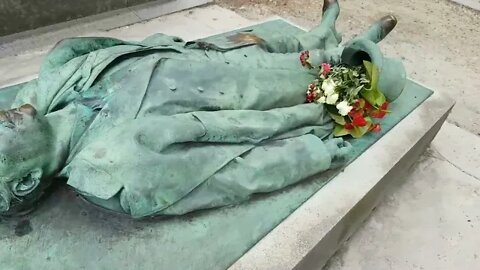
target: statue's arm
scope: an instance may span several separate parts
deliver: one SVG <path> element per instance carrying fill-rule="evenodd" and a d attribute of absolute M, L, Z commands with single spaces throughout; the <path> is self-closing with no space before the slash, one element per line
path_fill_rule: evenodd
<path fill-rule="evenodd" d="M 230 162 L 190 193 L 174 204 L 159 213 L 165 215 L 180 215 L 200 209 L 206 209 L 241 203 L 247 200 L 254 194 L 272 192 L 300 182 L 311 176 L 345 164 L 351 152 L 351 146 L 341 139 L 324 140 L 311 134 L 285 139 L 267 142 L 254 148 Z"/>

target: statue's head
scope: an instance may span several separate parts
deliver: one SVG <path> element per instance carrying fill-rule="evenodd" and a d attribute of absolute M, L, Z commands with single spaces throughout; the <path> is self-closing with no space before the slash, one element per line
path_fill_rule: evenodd
<path fill-rule="evenodd" d="M 43 191 L 46 186 L 45 177 L 52 172 L 50 159 L 52 152 L 52 134 L 50 126 L 43 115 L 37 113 L 34 107 L 27 104 L 15 109 L 4 111 L 0 111 L 0 215 L 5 214 L 11 214 L 24 211 L 33 206 L 33 203 L 39 199 Z"/>

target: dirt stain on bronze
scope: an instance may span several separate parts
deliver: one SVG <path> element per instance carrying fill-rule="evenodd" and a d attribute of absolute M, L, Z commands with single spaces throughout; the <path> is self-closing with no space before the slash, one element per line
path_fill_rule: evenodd
<path fill-rule="evenodd" d="M 106 150 L 105 148 L 101 148 L 97 150 L 94 155 L 94 158 L 99 159 L 103 158 L 106 154 Z"/>
<path fill-rule="evenodd" d="M 16 224 L 14 229 L 15 235 L 21 237 L 26 235 L 33 231 L 31 224 L 29 220 L 21 220 Z"/>

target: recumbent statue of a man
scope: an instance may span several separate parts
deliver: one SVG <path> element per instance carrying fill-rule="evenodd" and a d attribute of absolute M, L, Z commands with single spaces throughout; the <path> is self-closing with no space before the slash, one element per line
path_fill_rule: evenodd
<path fill-rule="evenodd" d="M 333 123 L 322 104 L 305 104 L 305 88 L 317 76 L 299 63 L 299 52 L 309 49 L 311 61 L 318 63 L 345 63 L 355 65 L 366 59 L 377 63 L 380 68 L 380 80 L 388 100 L 394 100 L 404 88 L 405 70 L 399 61 L 383 57 L 377 45 L 396 25 L 394 16 L 384 17 L 363 34 L 342 45 L 340 35 L 334 27 L 339 13 L 339 6 L 336 0 L 325 0 L 321 24 L 310 31 L 294 36 L 261 35 L 246 31 L 212 42 L 199 41 L 185 42 L 181 38 L 158 34 L 139 42 L 129 42 L 111 38 L 71 38 L 57 44 L 43 62 L 38 80 L 22 89 L 10 110 L 0 112 L 0 213 L 11 214 L 28 210 L 42 195 L 51 182 L 64 180 L 88 200 L 103 207 L 128 214 L 135 218 L 157 215 L 180 215 L 196 210 L 235 204 L 247 200 L 252 194 L 271 192 L 296 183 L 320 172 L 343 165 L 352 147 L 342 139 L 331 137 Z"/>

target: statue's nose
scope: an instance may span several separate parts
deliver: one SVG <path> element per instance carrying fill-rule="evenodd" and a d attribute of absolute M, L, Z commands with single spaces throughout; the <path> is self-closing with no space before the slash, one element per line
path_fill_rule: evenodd
<path fill-rule="evenodd" d="M 10 208 L 11 198 L 11 194 L 5 184 L 1 183 L 0 184 L 0 214 L 4 213 L 2 212 L 7 212 Z"/>

